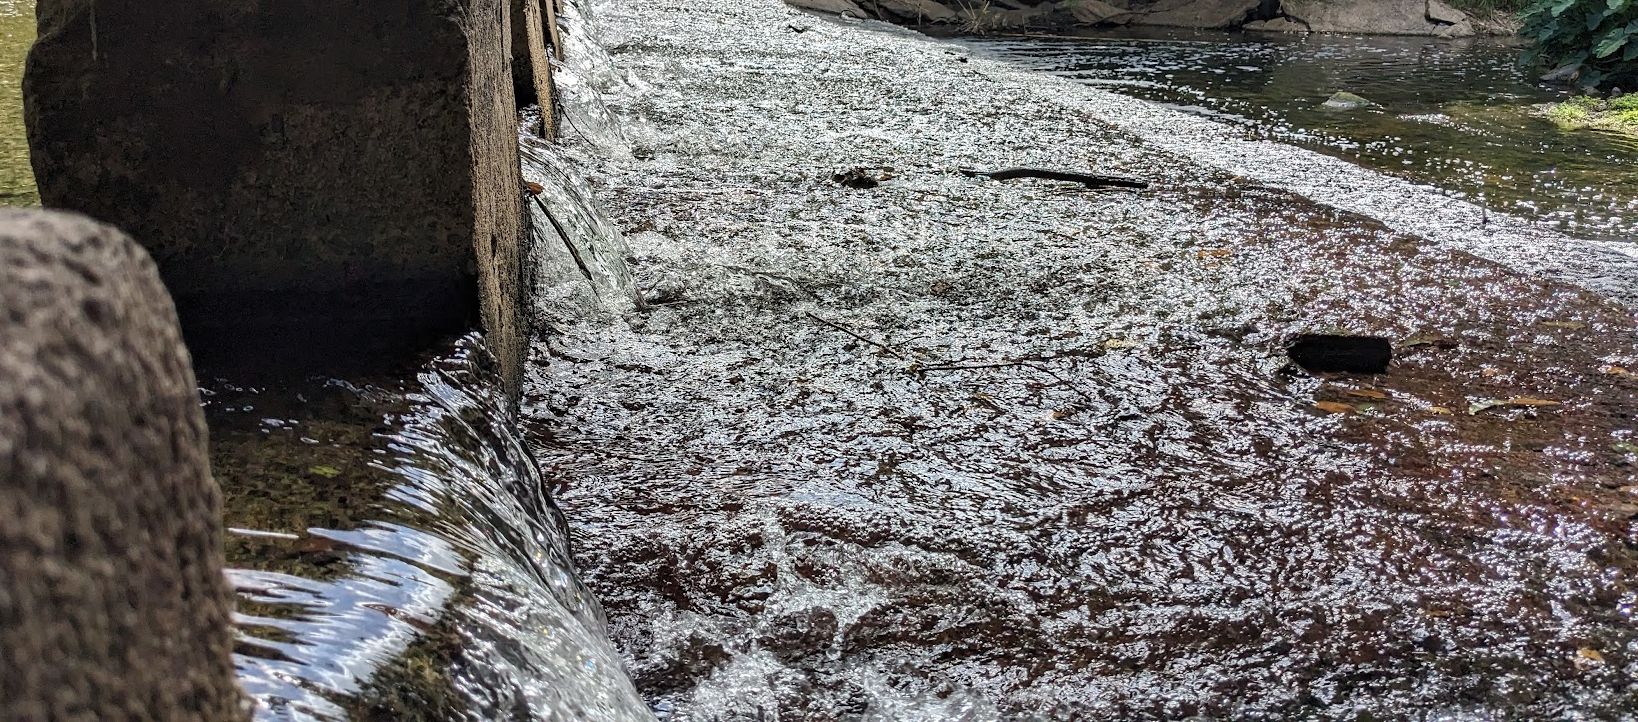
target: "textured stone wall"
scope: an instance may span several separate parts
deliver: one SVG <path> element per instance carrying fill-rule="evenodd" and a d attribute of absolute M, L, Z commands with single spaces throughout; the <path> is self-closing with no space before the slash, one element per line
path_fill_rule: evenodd
<path fill-rule="evenodd" d="M 124 234 L 78 216 L 39 211 L 0 211 L 0 521 L 0 708 L 0 722 L 47 722 L 118 720 L 220 722 L 245 718 L 230 662 L 232 598 L 223 574 L 219 492 L 209 470 L 205 427 L 188 352 L 183 346 L 174 309 L 147 254 Z"/>
<path fill-rule="evenodd" d="M 482 323 L 515 391 L 520 370 L 524 331 L 519 262 L 521 208 L 507 0 L 413 0 L 388 5 L 328 0 L 162 0 L 116 3 L 81 0 L 39 0 L 40 37 L 27 62 L 25 97 L 33 164 L 45 205 L 79 211 L 122 227 L 146 246 L 158 264 L 197 355 L 214 363 L 218 356 L 259 357 L 274 367 L 301 363 L 305 356 L 351 359 L 378 352 L 399 353 Z"/>

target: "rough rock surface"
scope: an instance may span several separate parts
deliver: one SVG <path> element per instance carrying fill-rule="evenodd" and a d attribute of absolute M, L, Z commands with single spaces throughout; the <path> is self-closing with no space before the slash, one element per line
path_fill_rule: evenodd
<path fill-rule="evenodd" d="M 276 365 L 288 364 L 296 352 L 325 350 L 356 357 L 360 348 L 417 346 L 470 327 L 481 318 L 515 388 L 523 337 L 518 266 L 521 204 L 511 66 L 505 54 L 509 24 L 506 0 L 415 0 L 388 14 L 369 4 L 306 0 L 256 4 L 192 0 L 112 4 L 81 0 L 40 0 L 40 37 L 28 60 L 24 91 L 32 157 L 44 205 L 84 212 L 128 231 L 152 253 L 173 296 L 196 355 L 266 356 Z"/>
<path fill-rule="evenodd" d="M 1279 17 L 1268 20 L 1254 21 L 1241 26 L 1246 30 L 1265 32 L 1305 33 L 1310 31 L 1307 26 L 1285 17 Z"/>
<path fill-rule="evenodd" d="M 0 426 L 0 623 L 0 721 L 17 722 L 120 720 L 215 722 L 244 718 L 230 662 L 232 601 L 223 573 L 219 492 L 209 470 L 204 423 L 189 355 L 183 346 L 174 309 L 148 255 L 121 232 L 78 216 L 44 211 L 0 212 Z"/>
<path fill-rule="evenodd" d="M 537 130 L 542 137 L 555 140 L 557 131 L 554 107 L 553 83 L 547 26 L 547 14 L 543 7 L 553 0 L 511 0 L 511 53 L 515 100 L 519 109 L 534 104 L 542 107 L 541 124 Z"/>
<path fill-rule="evenodd" d="M 871 17 L 871 13 L 867 12 L 852 0 L 787 0 L 787 3 L 794 7 L 825 13 L 839 15 L 849 15 L 860 18 Z"/>
<path fill-rule="evenodd" d="M 1465 14 L 1434 0 L 1282 0 L 1280 12 L 1315 32 L 1358 33 L 1364 34 L 1470 36 L 1475 32 Z"/>
<path fill-rule="evenodd" d="M 1146 8 L 1130 20 L 1131 24 L 1157 26 L 1213 29 L 1237 27 L 1245 23 L 1261 5 L 1261 0 L 1164 0 Z"/>
<path fill-rule="evenodd" d="M 1464 37 L 1476 34 L 1475 24 L 1467 14 L 1438 0 L 1195 0 L 1061 0 L 1029 4 L 1016 0 L 996 0 L 992 3 L 966 3 L 961 0 L 890 0 L 881 3 L 861 0 L 863 16 L 912 25 L 960 23 L 981 30 L 1027 27 L 1044 29 L 1125 25 L 1211 29 L 1241 28 L 1265 32 L 1341 32 L 1346 33 Z M 787 0 L 794 6 L 839 14 L 851 10 L 852 0 Z M 1483 31 L 1500 34 L 1509 32 L 1505 23 L 1491 23 Z"/>
<path fill-rule="evenodd" d="M 1067 0 L 1065 5 L 1071 17 L 1076 23 L 1090 25 L 1115 24 L 1123 24 L 1133 13 L 1125 7 L 1119 7 L 1100 0 Z"/>

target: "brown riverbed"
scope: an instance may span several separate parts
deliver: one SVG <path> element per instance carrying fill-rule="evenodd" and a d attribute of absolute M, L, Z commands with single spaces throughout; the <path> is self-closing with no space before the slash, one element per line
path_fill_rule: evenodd
<path fill-rule="evenodd" d="M 575 535 L 577 558 L 643 693 L 664 719 L 970 719 L 1619 717 L 1634 706 L 1633 475 L 1634 339 L 1632 311 L 1569 284 L 1527 275 L 1318 202 L 1205 167 L 1103 123 L 1098 115 L 1130 104 L 893 32 L 822 22 L 769 3 L 611 4 L 604 8 L 616 65 L 636 80 L 613 84 L 616 114 L 639 120 L 635 157 L 594 161 L 589 174 L 632 244 L 634 273 L 655 306 L 620 323 L 568 324 L 539 345 L 526 405 L 532 435 Z M 1393 339 L 1398 358 L 1383 376 L 1311 375 L 1288 366 L 1282 344 L 1300 332 L 1371 334 Z M 1150 191 L 1093 193 L 1060 184 L 964 178 L 960 166 L 1073 168 L 1153 178 Z M 833 167 L 872 167 L 885 181 L 862 191 L 831 182 Z"/>

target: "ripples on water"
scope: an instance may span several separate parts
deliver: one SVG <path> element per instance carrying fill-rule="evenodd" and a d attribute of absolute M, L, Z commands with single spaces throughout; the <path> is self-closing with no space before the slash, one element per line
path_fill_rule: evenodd
<path fill-rule="evenodd" d="M 1398 175 L 1433 184 L 1513 215 L 1544 219 L 1575 235 L 1607 240 L 1638 240 L 1638 137 L 1595 131 L 1565 131 L 1532 114 L 1532 106 L 1564 99 L 1562 92 L 1536 85 L 1517 62 L 1519 49 L 1501 41 L 1376 37 L 1195 34 L 1158 32 L 1135 36 L 1100 36 L 1079 40 L 1040 39 L 980 41 L 975 44 L 1009 60 L 1067 76 L 1081 82 L 1205 114 L 1240 125 L 1252 136 L 1302 145 Z M 1326 110 L 1320 105 L 1335 91 L 1351 91 L 1379 104 L 1381 108 L 1351 111 Z"/>

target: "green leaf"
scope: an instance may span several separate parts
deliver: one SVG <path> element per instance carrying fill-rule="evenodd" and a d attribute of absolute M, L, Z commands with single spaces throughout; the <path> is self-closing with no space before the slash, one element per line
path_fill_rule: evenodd
<path fill-rule="evenodd" d="M 1599 39 L 1593 50 L 1596 57 L 1601 58 L 1608 58 L 1627 44 L 1631 34 L 1623 27 L 1612 30 Z"/>
<path fill-rule="evenodd" d="M 1553 17 L 1557 18 L 1576 4 L 1577 0 L 1558 0 L 1551 6 L 1551 13 Z"/>
<path fill-rule="evenodd" d="M 1621 12 L 1623 10 L 1630 4 L 1630 0 L 1607 0 L 1607 6 L 1608 10 L 1611 15 Z"/>

